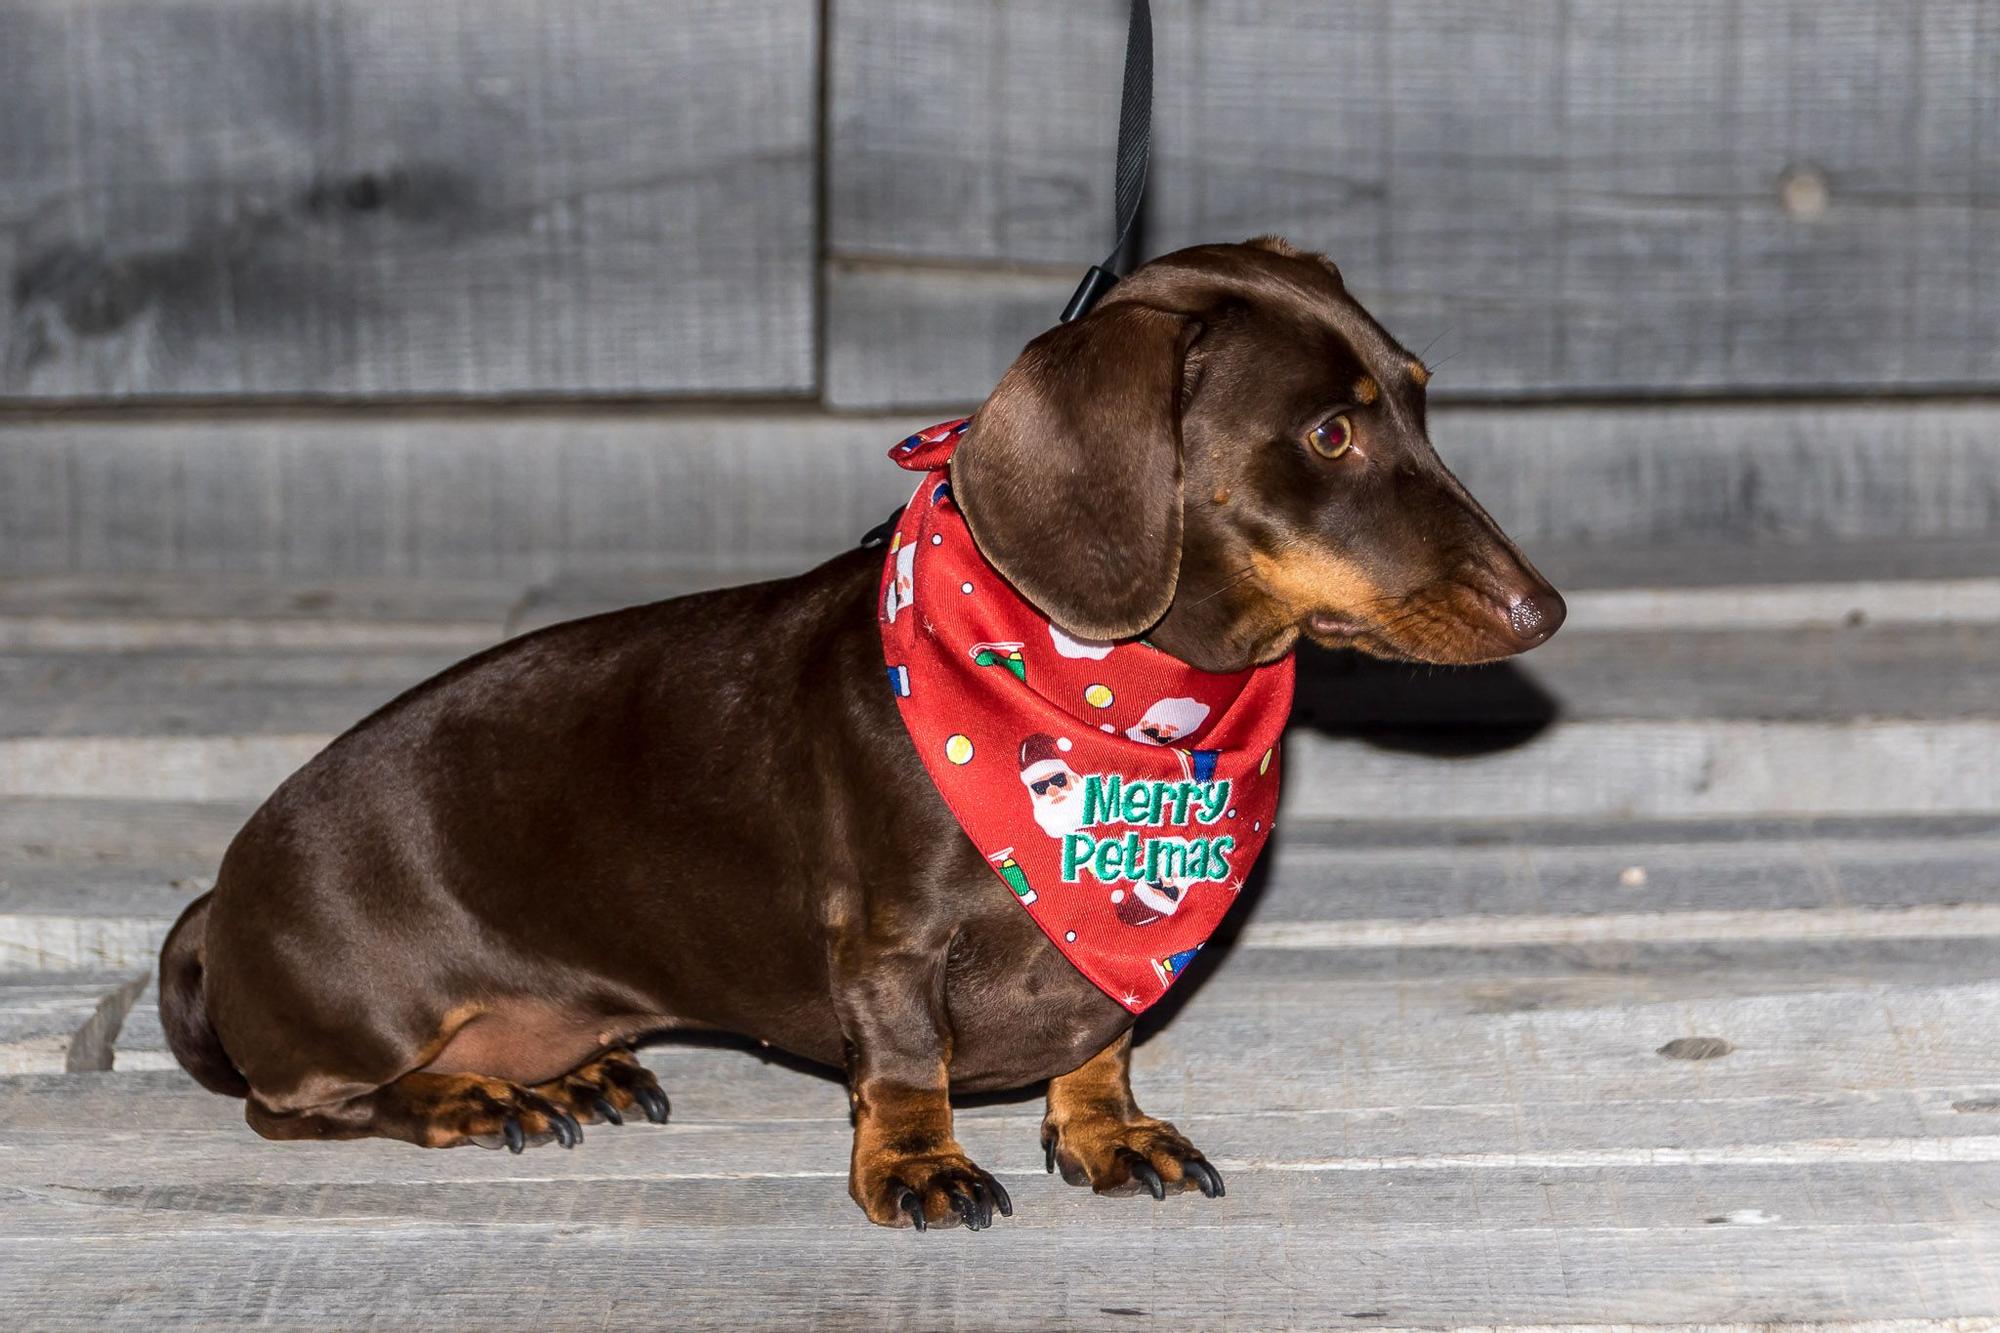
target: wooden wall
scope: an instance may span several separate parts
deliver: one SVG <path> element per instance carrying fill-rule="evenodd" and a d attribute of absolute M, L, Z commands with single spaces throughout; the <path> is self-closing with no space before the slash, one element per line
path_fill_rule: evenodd
<path fill-rule="evenodd" d="M 812 0 L 247 0 L 0 0 L 0 273 L 6 274 L 0 393 L 28 397 L 806 393 L 813 387 L 819 8 Z"/>
<path fill-rule="evenodd" d="M 0 0 L 0 398 L 18 401 L 252 397 L 815 396 L 836 407 L 909 407 L 976 400 L 1104 247 L 1125 0 L 50 0 Z M 1441 365 L 1440 394 L 1512 396 L 1982 388 L 2000 381 L 2000 5 L 1972 0 L 1159 0 L 1156 145 L 1148 249 L 1276 231 L 1330 252 L 1395 331 Z"/>

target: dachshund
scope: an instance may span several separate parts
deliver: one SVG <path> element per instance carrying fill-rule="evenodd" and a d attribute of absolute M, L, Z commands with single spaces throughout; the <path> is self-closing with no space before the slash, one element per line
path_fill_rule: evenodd
<path fill-rule="evenodd" d="M 1221 1175 L 1173 1125 L 1142 1113 L 1130 1088 L 1131 1013 L 1083 977 L 1011 898 L 925 776 L 883 677 L 880 550 L 857 549 L 794 578 L 714 591 L 577 620 L 512 639 L 417 685 L 346 732 L 280 786 L 229 845 L 213 890 L 188 907 L 162 946 L 160 1010 L 173 1054 L 207 1089 L 245 1099 L 248 1125 L 270 1139 L 392 1138 L 430 1147 L 577 1144 L 584 1124 L 668 1116 L 667 1097 L 633 1051 L 641 1038 L 694 1029 L 739 1034 L 846 1072 L 854 1121 L 849 1192 L 875 1224 L 984 1229 L 1012 1200 L 955 1142 L 949 1096 L 1048 1083 L 1041 1135 L 1050 1168 L 1100 1193 L 1223 1192 Z M 1392 659 L 1455 664 L 1495 660 L 1543 643 L 1563 622 L 1564 602 L 1439 459 L 1426 434 L 1426 368 L 1355 301 L 1330 260 L 1271 237 L 1184 249 L 1136 268 L 1089 313 L 1032 340 L 978 411 L 949 465 L 957 501 L 985 559 L 1056 627 L 1093 638 L 1136 638 L 1204 672 L 1277 662 L 1302 640 Z"/>

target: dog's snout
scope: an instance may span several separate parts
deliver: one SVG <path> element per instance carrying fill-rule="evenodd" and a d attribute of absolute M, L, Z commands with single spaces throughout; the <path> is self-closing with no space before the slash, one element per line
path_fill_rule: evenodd
<path fill-rule="evenodd" d="M 1524 649 L 1538 645 L 1553 635 L 1562 625 L 1566 617 L 1566 604 L 1561 595 L 1552 587 L 1544 585 L 1536 589 L 1517 592 L 1508 599 L 1506 606 L 1508 630 Z"/>

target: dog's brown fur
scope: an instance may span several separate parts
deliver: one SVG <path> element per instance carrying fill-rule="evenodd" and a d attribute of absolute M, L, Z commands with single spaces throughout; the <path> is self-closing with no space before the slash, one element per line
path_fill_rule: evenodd
<path fill-rule="evenodd" d="M 577 1139 L 578 1124 L 667 1107 L 628 1043 L 663 1029 L 725 1029 L 847 1071 L 856 1118 L 850 1192 L 875 1223 L 984 1226 L 1011 1203 L 954 1142 L 948 1095 L 1050 1081 L 1043 1141 L 1067 1180 L 1105 1192 L 1222 1187 L 1212 1168 L 1172 1126 L 1141 1114 L 1129 1091 L 1129 1014 L 1075 971 L 993 877 L 931 787 L 883 683 L 876 617 L 880 553 L 854 551 L 796 578 L 669 601 L 557 626 L 498 646 L 415 688 L 345 734 L 280 788 L 233 841 L 213 892 L 189 907 L 162 950 L 162 1013 L 175 1055 L 206 1087 L 247 1098 L 249 1123 L 268 1138 L 394 1137 L 429 1146 Z M 1491 659 L 1534 645 L 1560 624 L 1562 602 L 1444 467 L 1426 440 L 1423 367 L 1350 298 L 1330 262 L 1269 240 L 1180 251 L 1140 268 L 1088 316 L 1033 341 L 981 409 L 953 464 L 954 493 L 985 555 L 1056 622 L 1084 638 L 1136 636 L 1208 671 L 1276 660 L 1304 636 L 1377 654 L 1451 663 Z M 1334 460 L 1306 446 L 1312 427 L 1345 409 L 1356 447 Z"/>

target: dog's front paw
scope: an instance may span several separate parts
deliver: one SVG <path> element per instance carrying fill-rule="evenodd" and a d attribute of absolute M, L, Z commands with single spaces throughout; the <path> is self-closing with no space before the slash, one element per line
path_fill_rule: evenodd
<path fill-rule="evenodd" d="M 1222 1177 L 1200 1152 L 1168 1122 L 1149 1117 L 1126 1121 L 1104 1114 L 1071 1117 L 1059 1123 L 1053 1116 L 1043 1121 L 1042 1138 L 1047 1171 L 1059 1171 L 1068 1184 L 1090 1186 L 1097 1194 L 1133 1194 L 1142 1189 L 1161 1200 L 1169 1192 L 1194 1188 L 1210 1199 L 1226 1193 Z"/>
<path fill-rule="evenodd" d="M 894 1227 L 912 1226 L 917 1230 L 963 1224 L 975 1232 L 990 1226 L 995 1212 L 1004 1217 L 1012 1216 L 1011 1199 L 1003 1186 L 954 1147 L 939 1151 L 904 1155 L 883 1154 L 870 1163 L 856 1162 L 851 1178 L 851 1193 L 873 1223 Z"/>

